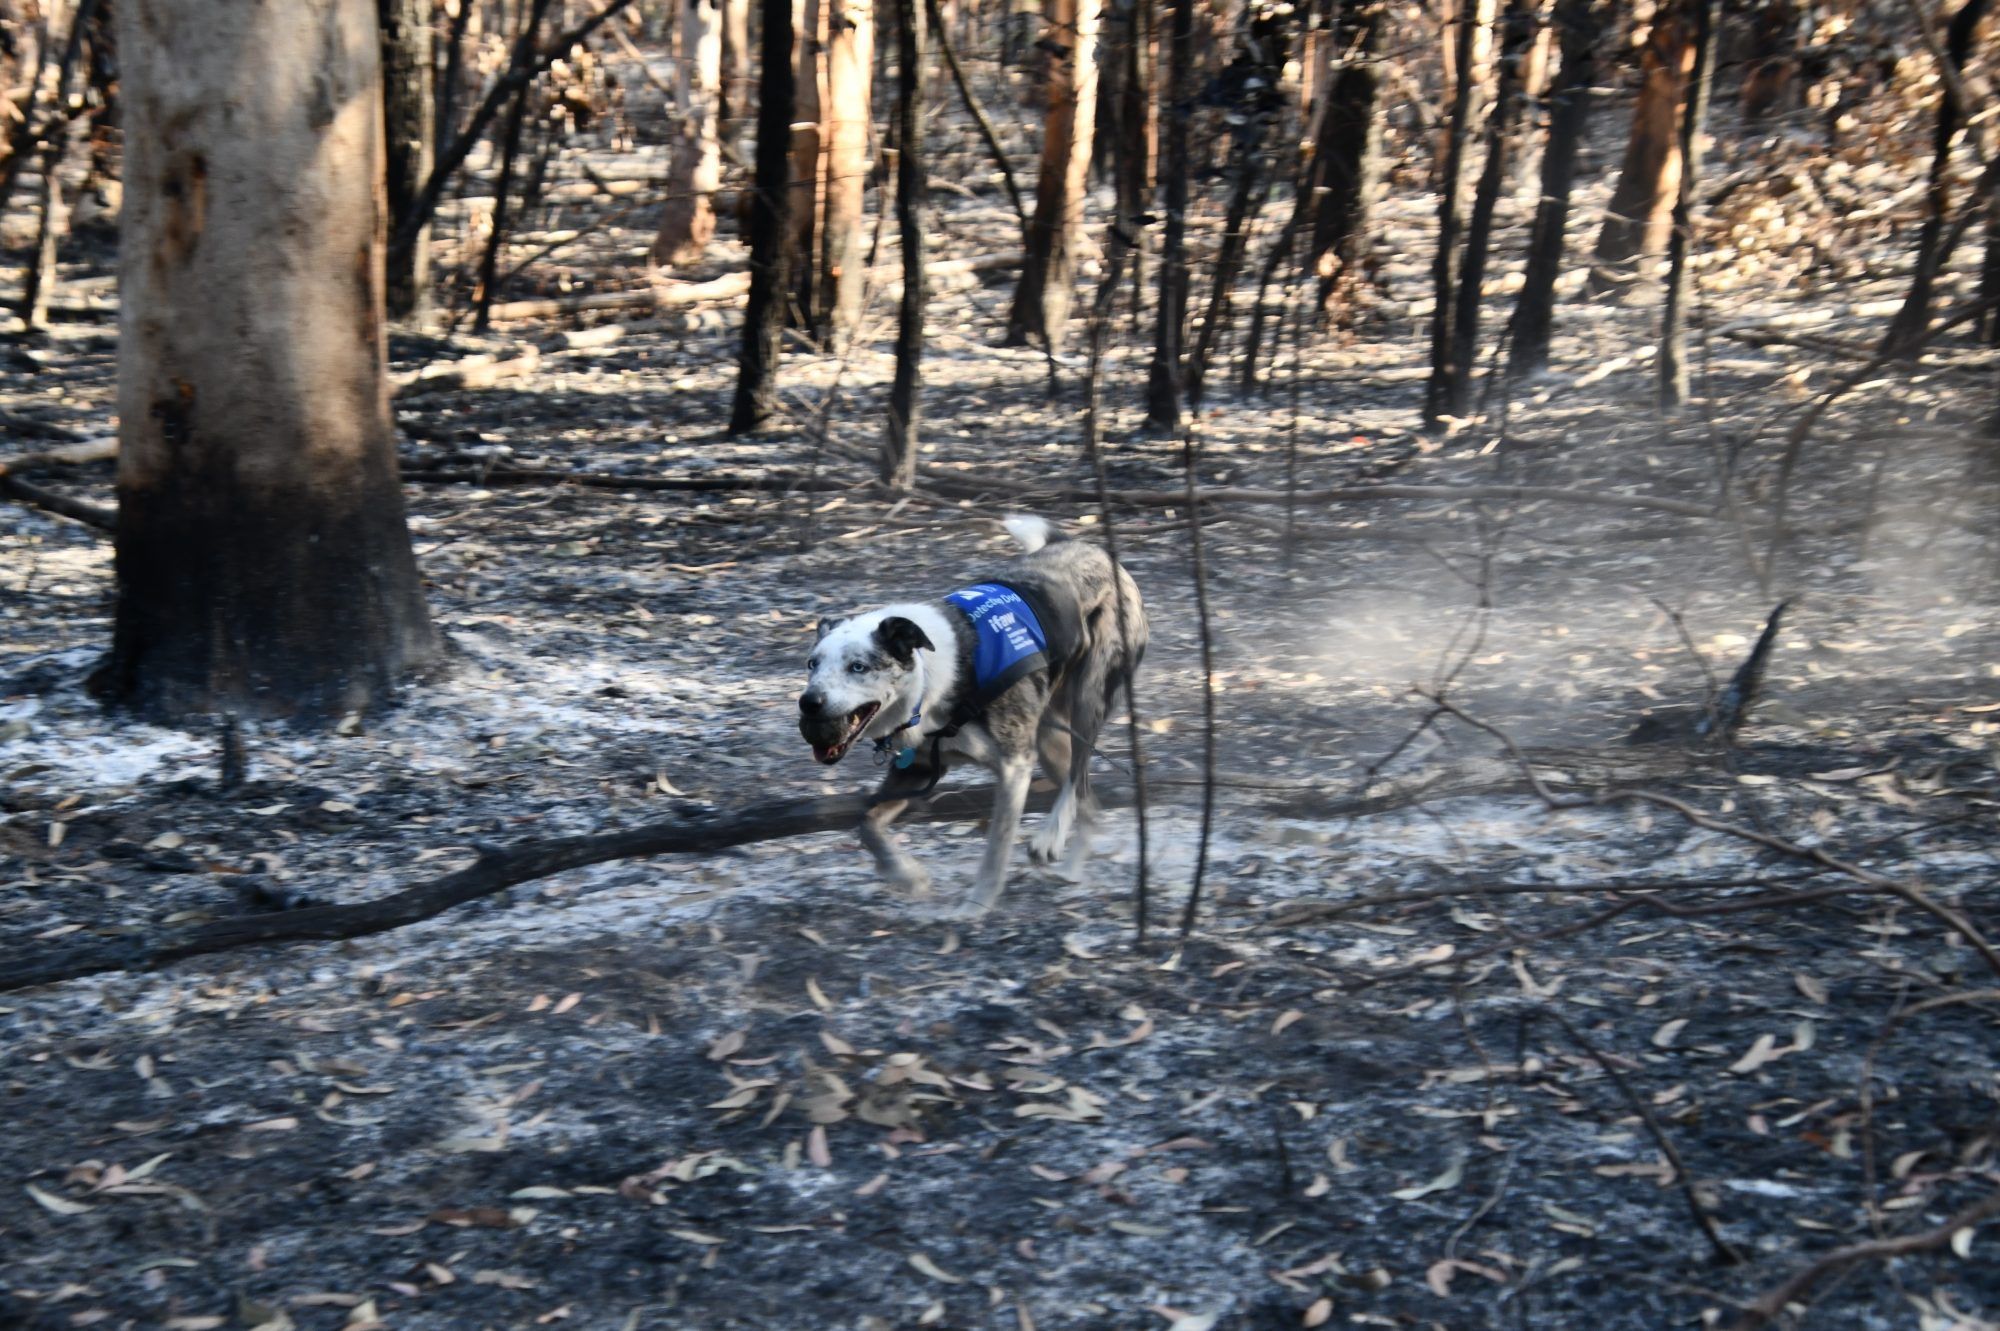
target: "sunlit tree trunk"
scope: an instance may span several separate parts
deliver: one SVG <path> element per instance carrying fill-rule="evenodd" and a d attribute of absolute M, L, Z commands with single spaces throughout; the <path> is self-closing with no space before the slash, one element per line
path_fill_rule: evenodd
<path fill-rule="evenodd" d="M 719 123 L 724 22 L 720 0 L 683 0 L 679 78 L 676 88 L 679 136 L 669 171 L 667 200 L 652 250 L 653 261 L 662 265 L 684 265 L 699 262 L 716 229 L 715 194 L 721 184 L 721 147 Z"/>
<path fill-rule="evenodd" d="M 776 377 L 789 290 L 791 130 L 794 109 L 793 0 L 763 0 L 756 155 L 748 225 L 751 283 L 746 302 L 744 334 L 729 431 L 734 436 L 761 428 L 776 408 Z"/>
<path fill-rule="evenodd" d="M 841 343 L 851 335 L 862 314 L 867 237 L 862 220 L 869 164 L 870 107 L 875 35 L 873 0 L 826 0 L 829 8 L 825 57 L 827 96 L 825 123 L 827 140 L 819 320 L 821 330 Z"/>
<path fill-rule="evenodd" d="M 1531 231 L 1522 288 L 1510 325 L 1508 375 L 1518 378 L 1537 374 L 1547 366 L 1552 329 L 1555 285 L 1561 273 L 1565 249 L 1565 235 L 1576 171 L 1576 162 L 1598 69 L 1596 54 L 1605 16 L 1603 0 L 1559 0 L 1554 20 L 1561 48 L 1561 66 L 1551 93 L 1548 136 L 1541 163 L 1540 196 Z"/>
<path fill-rule="evenodd" d="M 383 66 L 385 163 L 390 230 L 394 231 L 413 208 L 432 170 L 434 157 L 435 100 L 433 90 L 433 58 L 432 0 L 378 0 Z M 427 223 L 417 233 L 413 244 L 398 251 L 386 274 L 386 307 L 391 318 L 402 318 L 421 314 L 430 300 L 430 229 Z"/>
<path fill-rule="evenodd" d="M 1687 73 L 1694 59 L 1694 47 L 1678 7 L 1686 0 L 1664 0 L 1656 14 L 1642 54 L 1642 83 L 1634 108 L 1632 126 L 1616 186 L 1599 234 L 1593 258 L 1597 285 L 1635 271 L 1643 257 L 1664 254 L 1681 172 L 1679 130 Z"/>
<path fill-rule="evenodd" d="M 809 323 L 817 305 L 819 274 L 818 236 L 825 188 L 825 99 L 823 55 L 829 0 L 794 0 L 795 42 L 795 101 L 791 127 L 791 295 L 797 315 Z"/>
<path fill-rule="evenodd" d="M 437 656 L 406 528 L 385 384 L 382 99 L 377 12 L 371 0 L 295 0 L 285 5 L 216 5 L 206 0 L 117 0 L 126 144 L 120 298 L 117 599 L 112 651 L 92 682 L 106 698 L 172 719 L 203 713 L 321 720 L 382 702 L 405 674 Z"/>
<path fill-rule="evenodd" d="M 1717 0 L 1688 0 L 1686 12 L 1695 53 L 1679 140 L 1683 167 L 1678 187 L 1669 242 L 1668 273 L 1657 367 L 1658 405 L 1663 413 L 1676 413 L 1689 397 L 1691 385 L 1685 336 L 1689 290 L 1694 200 L 1701 183 L 1702 143 L 1716 60 Z"/>
<path fill-rule="evenodd" d="M 1029 224 L 1023 268 L 1010 313 L 1007 344 L 1018 346 L 1037 339 L 1053 350 L 1061 347 L 1072 304 L 1076 253 L 1086 199 L 1096 100 L 1099 0 L 1051 0 L 1049 41 L 1066 49 L 1051 61 L 1043 144 L 1034 210 Z"/>
<path fill-rule="evenodd" d="M 754 84 L 751 63 L 750 11 L 752 0 L 720 0 L 722 23 L 722 90 L 720 110 L 720 135 L 723 142 L 733 150 L 740 141 L 744 126 L 749 123 L 753 108 Z"/>

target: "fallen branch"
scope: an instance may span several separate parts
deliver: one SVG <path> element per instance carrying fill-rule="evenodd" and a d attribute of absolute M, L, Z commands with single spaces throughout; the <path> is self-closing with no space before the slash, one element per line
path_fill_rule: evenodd
<path fill-rule="evenodd" d="M 541 361 L 540 349 L 530 345 L 518 356 L 504 360 L 490 353 L 471 356 L 457 361 L 432 363 L 411 376 L 398 379 L 392 386 L 392 397 L 401 399 L 434 393 L 486 389 L 502 382 L 527 376 L 539 368 Z"/>
<path fill-rule="evenodd" d="M 1696 826 L 1756 844 L 1795 859 L 1813 863 L 1897 898 L 1938 920 L 1972 947 L 1996 976 L 2000 976 L 2000 953 L 1964 915 L 1932 898 L 1921 887 L 1880 874 L 1833 855 L 1819 847 L 1808 847 L 1769 833 L 1720 820 L 1674 796 L 1644 789 L 1605 790 L 1594 794 L 1563 795 L 1551 790 L 1516 741 L 1505 730 L 1471 716 L 1439 695 L 1416 691 L 1441 711 L 1499 740 L 1518 764 L 1533 792 L 1551 809 L 1579 808 L 1633 801 L 1671 810 Z"/>
<path fill-rule="evenodd" d="M 866 794 L 775 800 L 737 810 L 663 820 L 616 832 L 478 848 L 479 858 L 467 867 L 371 901 L 232 917 L 174 930 L 150 939 L 89 939 L 63 947 L 40 945 L 0 951 L 0 993 L 106 972 L 152 970 L 189 957 L 267 943 L 363 937 L 431 919 L 455 907 L 563 871 L 616 860 L 670 854 L 710 854 L 744 844 L 853 829 L 866 809 Z M 1260 793 L 1260 805 L 1288 812 L 1306 808 L 1325 816 L 1360 816 L 1470 792 L 1464 786 L 1430 776 L 1393 791 L 1375 787 L 1360 797 L 1316 783 L 1237 772 L 1218 772 L 1213 783 L 1219 788 Z M 990 785 L 941 791 L 903 815 L 903 822 L 936 822 L 985 817 L 991 808 Z M 1130 782 L 1115 780 L 1097 784 L 1098 799 L 1107 808 L 1130 807 L 1134 798 Z M 1153 773 L 1148 785 L 1200 789 L 1203 776 Z M 1029 808 L 1044 811 L 1052 800 L 1050 790 L 1034 791 Z"/>
<path fill-rule="evenodd" d="M 73 520 L 107 533 L 116 531 L 116 512 L 113 508 L 51 490 L 27 480 L 16 474 L 0 471 L 0 496 Z"/>
<path fill-rule="evenodd" d="M 1692 1173 L 1647 1101 L 1636 1093 L 1615 1062 L 1604 1054 L 1554 1005 L 1545 1005 L 1541 1011 L 1553 1020 L 1594 1060 L 1610 1079 L 1631 1108 L 1641 1119 L 1674 1172 L 1676 1181 L 1692 1215 L 1720 1262 L 1726 1265 L 1740 1265 L 1744 1259 L 1741 1253 L 1723 1237 L 1696 1187 Z"/>
<path fill-rule="evenodd" d="M 1756 1331 L 1781 1314 L 1787 1306 L 1806 1295 L 1816 1283 L 1828 1275 L 1858 1263 L 1893 1258 L 1939 1249 L 1948 1245 L 1959 1231 L 1969 1229 L 2000 1214 L 2000 1189 L 1966 1207 L 1935 1228 L 1895 1238 L 1870 1240 L 1851 1244 L 1824 1255 L 1756 1300 L 1735 1324 L 1732 1331 Z"/>
<path fill-rule="evenodd" d="M 1658 497 L 1538 486 L 1377 484 L 1301 490 L 1292 495 L 1283 490 L 1225 487 L 1203 491 L 1203 505 L 1223 503 L 1264 504 L 1357 502 L 1377 500 L 1402 500 L 1554 502 L 1655 511 L 1706 520 L 1719 516 L 1712 506 Z M 934 465 L 922 469 L 923 476 L 935 488 L 972 494 L 1002 492 L 1068 503 L 1095 503 L 1098 497 L 1095 490 L 1041 485 L 990 478 L 972 479 L 959 471 Z M 1106 497 L 1113 503 L 1134 507 L 1185 507 L 1185 492 L 1177 490 L 1111 490 Z"/>
<path fill-rule="evenodd" d="M 22 413 L 0 410 L 0 430 L 33 438 L 55 439 L 73 443 L 85 442 L 83 435 L 69 428 Z M 11 464 L 17 466 L 27 459 L 17 458 Z M 0 469 L 9 464 L 0 461 Z M 31 454 L 28 458 L 37 457 Z"/>

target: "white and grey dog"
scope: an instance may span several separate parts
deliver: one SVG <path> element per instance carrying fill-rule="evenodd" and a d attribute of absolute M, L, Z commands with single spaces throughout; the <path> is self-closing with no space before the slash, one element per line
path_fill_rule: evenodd
<path fill-rule="evenodd" d="M 996 793 L 985 852 L 969 907 L 977 913 L 992 908 L 1002 893 L 1037 754 L 1059 790 L 1048 816 L 1031 840 L 1031 853 L 1039 862 L 1053 862 L 1073 839 L 1072 866 L 1085 855 L 1095 805 L 1088 776 L 1095 743 L 1115 691 L 1127 686 L 1147 647 L 1147 621 L 1137 587 L 1101 548 L 1065 537 L 1044 518 L 1010 517 L 1004 524 L 1024 553 L 987 579 L 934 601 L 898 603 L 840 620 L 821 619 L 801 705 L 800 730 L 819 762 L 832 766 L 862 741 L 872 741 L 887 769 L 859 832 L 889 882 L 918 895 L 929 892 L 929 876 L 894 840 L 888 828 L 911 800 L 929 792 L 954 758 L 969 759 L 994 773 Z"/>

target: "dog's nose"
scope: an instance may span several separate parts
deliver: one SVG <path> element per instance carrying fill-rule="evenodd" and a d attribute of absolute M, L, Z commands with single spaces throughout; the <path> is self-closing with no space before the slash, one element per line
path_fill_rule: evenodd
<path fill-rule="evenodd" d="M 812 713 L 821 710 L 824 700 L 822 695 L 814 691 L 808 691 L 801 696 L 799 700 L 800 708 L 803 713 Z"/>

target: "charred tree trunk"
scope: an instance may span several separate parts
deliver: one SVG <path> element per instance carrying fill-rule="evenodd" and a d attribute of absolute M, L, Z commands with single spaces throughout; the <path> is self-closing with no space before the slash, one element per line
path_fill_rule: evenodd
<path fill-rule="evenodd" d="M 1038 340 L 1052 352 L 1060 349 L 1071 311 L 1076 256 L 1085 201 L 1094 125 L 1099 0 L 1051 0 L 1050 41 L 1064 50 L 1051 61 L 1044 137 L 1034 211 L 1029 221 L 1023 266 L 1010 313 L 1006 345 L 1023 346 Z"/>
<path fill-rule="evenodd" d="M 1980 337 L 1990 346 L 2000 346 L 2000 163 L 1989 161 L 1985 182 L 1985 192 L 1983 202 L 1985 241 L 1978 297 L 1985 310 L 1979 325 Z"/>
<path fill-rule="evenodd" d="M 928 0 L 927 9 L 931 35 L 964 105 L 1000 175 L 1011 205 L 1020 222 L 1025 246 L 1028 223 L 1028 214 L 1011 164 L 988 115 L 957 58 L 939 0 Z"/>
<path fill-rule="evenodd" d="M 1496 208 L 1505 180 L 1515 115 L 1523 99 L 1523 62 L 1535 33 L 1537 0 L 1510 0 L 1503 19 L 1496 97 L 1488 122 L 1487 149 L 1466 232 L 1465 251 L 1453 299 L 1456 307 L 1451 317 L 1451 344 L 1445 398 L 1450 415 L 1465 416 L 1471 407 L 1471 385 L 1478 354 L 1478 331 L 1483 302 L 1483 287 Z"/>
<path fill-rule="evenodd" d="M 1800 14 L 1796 0 L 1768 0 L 1757 7 L 1748 20 L 1748 49 L 1744 58 L 1739 103 L 1745 124 L 1756 124 L 1773 110 L 1786 103 L 1797 79 Z"/>
<path fill-rule="evenodd" d="M 1461 185 L 1465 152 L 1474 113 L 1474 79 L 1468 76 L 1455 79 L 1446 126 L 1446 146 L 1439 187 L 1439 223 L 1433 267 L 1434 309 L 1430 333 L 1430 371 L 1423 414 L 1424 428 L 1437 431 L 1453 410 L 1455 294 L 1458 286 Z M 1455 30 L 1447 32 L 1455 69 L 1466 71 L 1473 69 L 1477 23 L 1469 12 L 1455 20 Z"/>
<path fill-rule="evenodd" d="M 1644 257 L 1661 255 L 1666 248 L 1681 169 L 1679 136 L 1686 75 L 1695 55 L 1679 6 L 1688 0 L 1664 0 L 1654 18 L 1642 56 L 1643 81 L 1634 109 L 1632 126 L 1618 180 L 1594 249 L 1593 287 L 1601 289 L 1635 273 Z"/>
<path fill-rule="evenodd" d="M 1379 57 L 1386 21 L 1385 0 L 1367 0 L 1343 7 L 1331 37 L 1329 56 L 1340 63 L 1328 75 L 1313 134 L 1313 158 L 1301 207 L 1310 208 L 1312 239 L 1306 266 L 1318 279 L 1321 305 L 1329 299 L 1341 278 L 1358 273 L 1366 242 L 1369 214 L 1381 195 L 1384 114 L 1379 97 Z"/>
<path fill-rule="evenodd" d="M 740 143 L 743 130 L 751 116 L 754 86 L 751 61 L 750 0 L 719 0 L 721 11 L 721 96 L 719 108 L 719 132 L 722 143 L 734 153 Z"/>
<path fill-rule="evenodd" d="M 495 194 L 491 217 L 491 230 L 483 251 L 476 286 L 476 308 L 473 324 L 475 331 L 484 332 L 490 325 L 490 311 L 499 281 L 498 264 L 511 220 L 510 206 L 516 162 L 528 107 L 536 84 L 529 82 L 521 87 L 511 103 L 501 130 L 501 160 L 495 183 Z M 537 0 L 525 40 L 531 41 L 534 28 L 549 0 Z"/>
<path fill-rule="evenodd" d="M 668 177 L 668 196 L 651 252 L 652 261 L 665 267 L 694 264 L 702 258 L 717 226 L 714 196 L 721 183 L 721 140 L 718 121 L 722 92 L 723 18 L 721 0 L 684 0 L 681 27 L 682 48 L 677 86 L 678 138 Z"/>
<path fill-rule="evenodd" d="M 1268 131 L 1284 105 L 1279 79 L 1287 58 L 1287 21 L 1289 16 L 1251 4 L 1244 43 L 1219 83 L 1232 92 L 1230 108 L 1237 126 L 1232 154 L 1234 178 L 1205 314 L 1185 371 L 1189 406 L 1198 409 L 1202 401 L 1207 370 L 1229 316 L 1230 299 L 1247 246 L 1249 220 L 1260 210 L 1269 190 L 1270 174 L 1265 160 Z"/>
<path fill-rule="evenodd" d="M 829 10 L 825 56 L 827 99 L 825 122 L 827 134 L 820 295 L 817 325 L 822 333 L 843 346 L 861 319 L 867 243 L 862 218 L 869 165 L 868 154 L 875 33 L 872 0 L 826 0 Z"/>
<path fill-rule="evenodd" d="M 824 123 L 825 105 L 823 56 L 828 0 L 794 0 L 795 74 L 793 119 L 791 126 L 791 247 L 789 276 L 795 326 L 810 329 L 818 300 L 818 238 L 825 186 Z"/>
<path fill-rule="evenodd" d="M 66 229 L 67 215 L 60 181 L 62 163 L 68 144 L 70 122 L 65 117 L 51 124 L 43 155 L 42 186 L 36 238 L 24 278 L 20 317 L 29 330 L 47 329 L 50 304 L 57 281 L 60 240 Z"/>
<path fill-rule="evenodd" d="M 1108 71 L 1115 70 L 1116 85 L 1109 101 L 1114 122 L 1105 128 L 1112 141 L 1112 170 L 1117 224 L 1130 229 L 1134 239 L 1127 249 L 1132 286 L 1132 311 L 1135 322 L 1141 310 L 1145 280 L 1144 232 L 1139 219 L 1146 215 L 1153 188 L 1158 126 L 1151 95 L 1153 77 L 1151 0 L 1112 0 L 1112 45 L 1104 65 Z"/>
<path fill-rule="evenodd" d="M 761 428 L 776 408 L 776 379 L 789 285 L 791 130 L 794 108 L 793 16 L 791 0 L 763 0 L 760 91 L 754 177 L 749 218 L 751 284 L 746 303 L 744 337 L 728 433 L 738 435 Z"/>
<path fill-rule="evenodd" d="M 414 207 L 434 164 L 435 97 L 433 87 L 433 55 L 432 0 L 378 0 L 383 72 L 386 196 L 391 230 L 398 229 Z M 428 303 L 430 280 L 430 229 L 427 224 L 417 231 L 412 245 L 399 252 L 386 275 L 386 306 L 389 317 L 398 319 L 421 315 Z"/>
<path fill-rule="evenodd" d="M 1186 315 L 1189 285 L 1186 233 L 1190 170 L 1189 123 L 1194 107 L 1194 0 L 1169 0 L 1168 40 L 1168 77 L 1163 115 L 1162 195 L 1165 215 L 1162 243 L 1153 353 L 1148 376 L 1146 426 L 1151 429 L 1168 432 L 1179 425 L 1182 404 Z"/>
<path fill-rule="evenodd" d="M 925 15 L 922 0 L 896 0 L 898 74 L 896 115 L 897 176 L 896 209 L 902 249 L 903 283 L 888 420 L 881 461 L 881 480 L 893 488 L 907 490 L 914 484 L 921 412 L 921 361 L 924 345 L 923 317 L 927 294 L 923 211 L 927 197 L 923 126 L 924 109 Z"/>
<path fill-rule="evenodd" d="M 125 97 L 126 166 L 121 253 L 117 602 L 112 651 L 92 683 L 109 700 L 169 719 L 202 713 L 321 720 L 380 704 L 407 673 L 438 656 L 405 523 L 385 381 L 380 49 L 375 8 L 368 0 L 298 0 L 287 6 L 216 6 L 201 0 L 120 0 L 116 7 Z"/>
<path fill-rule="evenodd" d="M 1905 359 L 1915 354 L 1928 327 L 1936 278 L 1945 257 L 1942 242 L 1950 206 L 1949 161 L 1963 122 L 1951 85 L 1941 85 L 1924 219 L 1920 230 L 1910 291 L 1890 326 L 1881 347 L 1882 355 Z M 1974 34 L 1990 0 L 1965 0 L 1953 16 L 1946 35 L 1945 53 L 1954 70 L 1962 72 L 1969 57 Z"/>
<path fill-rule="evenodd" d="M 1542 160 L 1540 197 L 1532 227 L 1522 288 L 1509 328 L 1510 347 L 1507 373 L 1514 378 L 1525 378 L 1546 369 L 1552 332 L 1555 285 L 1562 271 L 1567 223 L 1576 172 L 1576 162 L 1598 69 L 1596 56 L 1605 16 L 1601 0 L 1561 0 L 1553 16 L 1560 43 L 1561 67 L 1551 94 L 1548 136 Z"/>
<path fill-rule="evenodd" d="M 1713 79 L 1717 43 L 1716 0 L 1687 0 L 1695 54 L 1679 143 L 1683 167 L 1678 187 L 1669 246 L 1668 275 L 1658 362 L 1658 406 L 1663 413 L 1677 413 L 1689 396 L 1691 387 L 1685 336 L 1686 306 L 1691 278 L 1689 271 L 1694 200 L 1700 185 L 1702 139 Z"/>

